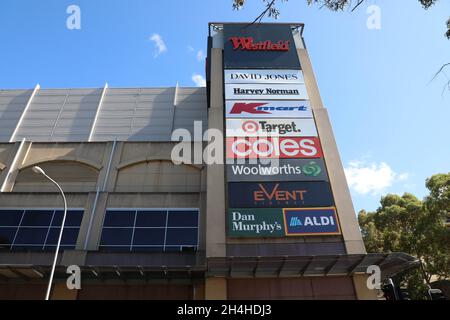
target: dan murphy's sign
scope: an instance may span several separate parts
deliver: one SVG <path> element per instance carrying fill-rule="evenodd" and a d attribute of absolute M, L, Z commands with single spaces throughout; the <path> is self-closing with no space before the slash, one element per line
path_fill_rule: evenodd
<path fill-rule="evenodd" d="M 278 210 L 270 209 L 229 209 L 227 215 L 228 235 L 231 237 L 281 237 L 285 236 L 283 217 Z"/>

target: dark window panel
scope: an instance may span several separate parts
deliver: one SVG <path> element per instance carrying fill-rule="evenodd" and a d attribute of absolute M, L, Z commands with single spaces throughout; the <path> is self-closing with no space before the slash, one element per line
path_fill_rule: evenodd
<path fill-rule="evenodd" d="M 79 227 L 81 224 L 84 212 L 81 210 L 69 210 L 68 209 L 66 218 L 65 227 Z M 57 227 L 61 226 L 62 222 L 63 214 L 63 210 L 57 210 L 54 217 L 52 222 L 52 226 L 57 226 Z"/>
<path fill-rule="evenodd" d="M 104 227 L 133 227 L 134 225 L 135 215 L 135 211 L 107 211 L 106 214 L 105 218 Z"/>
<path fill-rule="evenodd" d="M 60 247 L 60 251 L 71 250 L 75 250 L 75 245 L 61 245 Z M 55 252 L 56 250 L 56 245 L 52 246 L 46 246 L 45 245 L 44 250 L 50 252 Z"/>
<path fill-rule="evenodd" d="M 162 252 L 164 251 L 164 247 L 162 246 L 155 247 L 145 246 L 141 247 L 133 246 L 132 249 L 133 252 L 153 252 L 157 253 L 158 252 Z"/>
<path fill-rule="evenodd" d="M 164 245 L 165 229 L 163 228 L 156 228 L 154 229 L 135 229 L 135 231 L 133 245 Z"/>
<path fill-rule="evenodd" d="M 53 215 L 53 210 L 26 210 L 25 213 L 21 226 L 37 226 L 44 227 L 49 226 Z"/>
<path fill-rule="evenodd" d="M 8 226 L 18 226 L 20 222 L 21 218 L 23 214 L 23 210 L 0 210 L 0 225 L 1 227 Z"/>
<path fill-rule="evenodd" d="M 195 246 L 197 245 L 198 233 L 198 229 L 194 228 L 168 228 L 167 230 L 167 234 L 166 245 L 176 245 L 191 246 Z"/>
<path fill-rule="evenodd" d="M 17 228 L 11 227 L 0 227 L 0 247 L 4 246 L 8 246 L 11 245 L 14 239 L 15 234 L 17 230 Z"/>
<path fill-rule="evenodd" d="M 39 245 L 43 246 L 45 241 L 45 240 L 48 230 L 47 228 L 19 228 L 19 230 L 14 245 Z"/>
<path fill-rule="evenodd" d="M 104 245 L 131 245 L 133 228 L 120 228 L 112 229 L 104 228 L 102 232 L 101 243 L 99 244 Z"/>
<path fill-rule="evenodd" d="M 12 247 L 13 251 L 19 251 L 23 252 L 30 251 L 43 251 L 43 246 L 41 245 L 37 245 L 31 246 L 29 245 L 25 246 L 19 245 L 15 245 Z"/>
<path fill-rule="evenodd" d="M 169 211 L 168 222 L 168 227 L 197 227 L 198 225 L 198 211 Z"/>
<path fill-rule="evenodd" d="M 99 251 L 104 252 L 130 252 L 130 246 L 120 247 L 122 246 L 100 246 L 99 249 Z"/>
<path fill-rule="evenodd" d="M 136 227 L 165 227 L 166 223 L 167 211 L 137 211 Z"/>
<path fill-rule="evenodd" d="M 64 230 L 61 243 L 63 245 L 74 245 L 76 244 L 79 232 L 79 228 L 64 228 Z M 57 243 L 60 231 L 60 228 L 51 228 L 47 238 L 46 245 L 56 245 Z"/>

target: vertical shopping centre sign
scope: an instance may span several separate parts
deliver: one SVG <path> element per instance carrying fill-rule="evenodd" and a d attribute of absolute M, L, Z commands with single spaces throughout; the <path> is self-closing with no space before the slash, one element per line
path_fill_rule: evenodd
<path fill-rule="evenodd" d="M 340 235 L 340 229 L 334 200 L 320 141 L 296 46 L 301 39 L 294 40 L 293 30 L 289 24 L 225 24 L 223 30 L 224 52 L 224 72 L 225 106 L 224 110 L 225 122 L 225 142 L 227 190 L 227 236 L 237 238 L 296 237 L 320 235 Z"/>

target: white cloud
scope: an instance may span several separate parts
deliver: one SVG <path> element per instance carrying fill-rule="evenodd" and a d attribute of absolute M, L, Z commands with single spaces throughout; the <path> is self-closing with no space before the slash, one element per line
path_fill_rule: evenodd
<path fill-rule="evenodd" d="M 192 46 L 188 45 L 190 46 L 187 46 L 188 51 L 190 52 L 194 52 L 195 50 Z"/>
<path fill-rule="evenodd" d="M 198 51 L 196 57 L 197 55 L 197 60 L 199 61 L 203 61 L 205 57 L 205 56 L 202 50 L 200 50 Z"/>
<path fill-rule="evenodd" d="M 159 56 L 161 54 L 167 51 L 167 47 L 164 41 L 160 35 L 156 33 L 150 37 L 150 40 L 154 42 L 155 46 L 155 51 L 154 56 L 155 58 Z"/>
<path fill-rule="evenodd" d="M 192 77 L 192 81 L 197 85 L 195 86 L 202 87 L 206 87 L 206 82 L 205 78 L 201 75 L 197 74 L 194 73 Z"/>
<path fill-rule="evenodd" d="M 408 177 L 408 173 L 399 174 L 395 173 L 387 163 L 383 162 L 377 164 L 376 162 L 369 163 L 362 161 L 352 161 L 345 169 L 346 178 L 350 187 L 351 188 L 358 193 L 364 195 L 369 194 L 375 195 L 380 194 L 397 182 L 406 180 Z"/>

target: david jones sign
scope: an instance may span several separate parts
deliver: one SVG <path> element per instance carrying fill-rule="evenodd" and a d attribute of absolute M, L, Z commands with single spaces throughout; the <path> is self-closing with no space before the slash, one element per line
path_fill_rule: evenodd
<path fill-rule="evenodd" d="M 240 83 L 300 83 L 304 83 L 304 79 L 302 71 L 298 70 L 225 70 L 225 84 Z"/>

